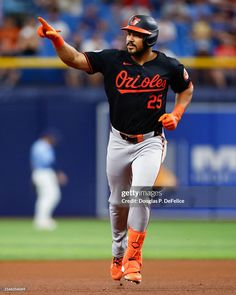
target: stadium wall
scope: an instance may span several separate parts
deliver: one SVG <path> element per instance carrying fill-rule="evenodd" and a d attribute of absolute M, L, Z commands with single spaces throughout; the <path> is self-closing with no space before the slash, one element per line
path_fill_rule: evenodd
<path fill-rule="evenodd" d="M 31 145 L 41 131 L 48 126 L 56 127 L 61 131 L 63 138 L 57 149 L 59 165 L 67 174 L 69 178 L 69 184 L 62 189 L 63 197 L 55 213 L 58 216 L 95 216 L 97 212 L 97 182 L 96 170 L 98 144 L 96 130 L 98 124 L 96 114 L 100 103 L 106 101 L 104 91 L 100 89 L 88 89 L 45 88 L 29 87 L 17 89 L 2 89 L 0 95 L 0 161 L 1 165 L 0 174 L 0 216 L 32 216 L 34 207 L 35 195 L 30 179 L 29 151 Z M 176 152 L 171 153 L 173 162 L 169 164 L 184 186 L 205 186 L 209 187 L 226 186 L 236 187 L 236 170 L 234 163 L 236 147 L 234 132 L 236 107 L 232 100 L 234 96 L 234 90 L 228 90 L 224 97 L 224 103 L 219 103 L 221 95 L 219 91 L 214 103 L 209 101 L 209 97 L 214 95 L 214 90 L 201 89 L 195 93 L 194 102 L 198 101 L 189 111 L 177 130 L 173 133 L 169 132 L 167 136 L 170 144 Z M 211 216 L 221 217 L 231 216 L 235 216 L 234 204 L 230 200 L 227 207 L 221 215 L 215 213 Z M 182 212 L 181 217 L 185 214 L 190 218 L 194 216 L 191 212 L 187 214 Z M 173 216 L 173 212 L 167 210 L 165 214 Z M 213 189 L 213 199 L 216 191 Z M 221 208 L 226 204 L 220 203 Z M 173 103 L 173 95 L 170 99 Z M 216 196 L 217 201 L 220 196 Z"/>

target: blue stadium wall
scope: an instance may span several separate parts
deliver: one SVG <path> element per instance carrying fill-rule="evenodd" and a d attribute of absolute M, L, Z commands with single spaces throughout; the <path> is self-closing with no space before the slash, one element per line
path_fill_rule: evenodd
<path fill-rule="evenodd" d="M 1 89 L 0 96 L 0 205 L 0 216 L 33 216 L 35 194 L 30 175 L 29 152 L 31 145 L 46 127 L 51 126 L 58 128 L 64 137 L 57 149 L 58 165 L 69 177 L 69 184 L 62 188 L 63 199 L 54 213 L 58 216 L 96 216 L 96 108 L 99 103 L 106 101 L 105 94 L 102 89 L 84 89 L 50 88 L 37 87 L 23 88 L 16 89 Z M 236 138 L 234 134 L 234 127 L 236 123 L 236 111 L 234 101 L 234 89 L 226 91 L 220 91 L 213 89 L 197 89 L 193 100 L 200 102 L 198 110 L 188 113 L 176 132 L 167 134 L 170 145 L 175 147 L 174 161 L 172 168 L 184 185 L 203 186 L 215 186 L 215 178 L 220 179 L 226 175 L 229 181 L 225 184 L 236 188 L 236 168 L 229 158 L 222 160 L 221 156 L 225 157 L 224 148 L 229 148 L 234 158 L 236 149 Z M 193 150 L 197 151 L 200 159 L 208 154 L 210 145 L 211 160 L 215 155 L 217 161 L 222 165 L 216 175 L 214 162 L 212 159 L 209 165 L 193 163 Z M 221 101 L 224 96 L 224 103 L 229 109 L 220 111 L 217 101 Z M 232 210 L 235 215 L 235 209 L 232 204 Z M 225 213 L 227 215 L 230 204 Z M 173 94 L 170 99 L 173 103 Z M 184 147 L 186 154 L 182 151 Z"/>
<path fill-rule="evenodd" d="M 48 126 L 52 126 L 60 130 L 62 137 L 60 144 L 57 149 L 58 166 L 68 175 L 69 179 L 68 185 L 62 188 L 63 198 L 56 211 L 55 214 L 59 215 L 82 216 L 95 216 L 95 111 L 97 103 L 105 98 L 104 93 L 101 89 L 95 92 L 90 90 L 83 90 L 70 91 L 63 88 L 59 89 L 25 88 L 26 89 L 6 90 L 2 89 L 0 103 L 0 216 L 32 216 L 35 199 L 35 193 L 31 181 L 30 172 L 29 153 L 31 145 L 36 139 L 38 135 Z"/>

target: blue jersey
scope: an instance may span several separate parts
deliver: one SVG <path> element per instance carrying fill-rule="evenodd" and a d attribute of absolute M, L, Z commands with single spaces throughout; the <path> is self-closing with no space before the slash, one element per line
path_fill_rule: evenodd
<path fill-rule="evenodd" d="M 53 146 L 46 141 L 42 139 L 39 139 L 32 145 L 30 153 L 30 157 L 31 165 L 32 169 L 37 169 L 54 168 L 55 164 L 55 152 Z"/>

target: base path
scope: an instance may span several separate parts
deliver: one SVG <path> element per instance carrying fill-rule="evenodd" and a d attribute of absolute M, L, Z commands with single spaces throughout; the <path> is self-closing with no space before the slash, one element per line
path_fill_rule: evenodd
<path fill-rule="evenodd" d="M 143 281 L 139 286 L 125 281 L 121 287 L 118 282 L 111 281 L 109 274 L 110 261 L 94 261 L 60 261 L 0 262 L 0 294 L 28 294 L 41 295 L 48 294 L 52 295 L 89 294 L 93 295 L 130 294 L 151 295 L 155 294 L 162 295 L 206 295 L 232 295 L 236 294 L 236 260 L 144 260 L 143 273 Z"/>

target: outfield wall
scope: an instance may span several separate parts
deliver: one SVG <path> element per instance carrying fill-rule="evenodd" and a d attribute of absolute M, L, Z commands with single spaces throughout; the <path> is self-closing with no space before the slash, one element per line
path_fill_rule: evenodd
<path fill-rule="evenodd" d="M 106 198 L 108 193 L 104 169 L 108 126 L 107 106 L 104 91 L 100 89 L 79 89 L 69 90 L 64 88 L 46 89 L 33 88 L 9 89 L 1 89 L 0 100 L 0 161 L 1 165 L 0 174 L 0 216 L 32 216 L 35 199 L 34 191 L 30 181 L 29 150 L 32 143 L 46 126 L 53 126 L 59 129 L 64 136 L 57 150 L 59 165 L 69 176 L 69 184 L 63 188 L 63 198 L 56 211 L 56 215 L 65 216 L 106 216 L 107 210 Z M 210 198 L 217 201 L 222 197 L 222 192 L 216 193 L 215 188 L 229 186 L 236 187 L 236 137 L 233 132 L 236 121 L 236 104 L 233 103 L 235 90 L 220 91 L 205 89 L 200 89 L 195 92 L 194 102 L 199 102 L 193 104 L 175 132 L 168 132 L 169 152 L 165 163 L 177 176 L 180 184 L 184 186 L 193 186 L 213 187 Z M 227 217 L 235 217 L 234 199 L 225 204 L 221 202 L 216 204 L 216 208 L 199 208 L 195 210 L 161 210 L 157 212 L 157 216 L 170 217 L 204 217 L 208 218 Z M 217 206 L 225 209 L 218 210 Z M 167 108 L 172 108 L 171 103 Z M 173 95 L 170 99 L 173 103 Z"/>

